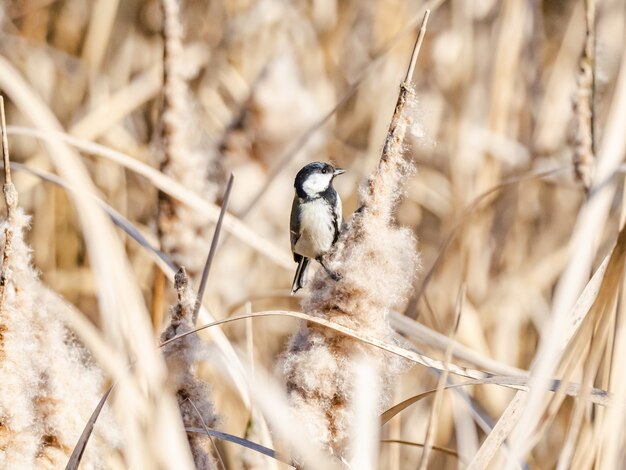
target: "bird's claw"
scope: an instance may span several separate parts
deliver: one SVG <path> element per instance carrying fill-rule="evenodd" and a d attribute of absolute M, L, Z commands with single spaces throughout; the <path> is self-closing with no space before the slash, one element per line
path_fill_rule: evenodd
<path fill-rule="evenodd" d="M 320 256 L 320 258 L 318 258 L 318 261 L 323 268 L 333 281 L 337 282 L 338 281 L 342 279 L 342 275 L 337 272 L 331 270 L 325 265 L 323 261 Z"/>
<path fill-rule="evenodd" d="M 337 282 L 342 279 L 342 275 L 337 272 L 329 271 L 327 271 L 327 272 L 333 281 Z"/>

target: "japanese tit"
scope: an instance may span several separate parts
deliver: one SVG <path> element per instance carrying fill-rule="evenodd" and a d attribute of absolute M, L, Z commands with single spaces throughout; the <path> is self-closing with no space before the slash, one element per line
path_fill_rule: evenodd
<path fill-rule="evenodd" d="M 342 221 L 342 206 L 341 199 L 332 185 L 333 179 L 346 171 L 323 162 L 313 162 L 302 168 L 296 176 L 294 185 L 295 193 L 291 211 L 290 228 L 291 247 L 295 261 L 298 265 L 291 289 L 292 295 L 304 286 L 309 265 L 311 259 L 316 259 L 335 280 L 337 276 L 326 268 L 322 258 L 330 249 L 338 238 Z"/>

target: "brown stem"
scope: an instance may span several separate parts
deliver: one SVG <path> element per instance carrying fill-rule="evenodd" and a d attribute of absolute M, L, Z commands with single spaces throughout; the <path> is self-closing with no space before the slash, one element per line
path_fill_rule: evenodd
<path fill-rule="evenodd" d="M 411 84 L 416 63 L 427 27 L 430 11 L 426 10 L 412 53 L 411 58 L 404 81 L 401 84 L 397 101 L 385 141 L 378 167 L 368 182 L 368 191 L 367 200 L 362 202 L 373 215 L 384 217 L 390 214 L 395 197 L 390 197 L 390 192 L 397 191 L 398 177 L 407 173 L 404 169 L 403 145 L 405 134 L 410 123 L 404 114 L 406 103 L 413 99 L 415 93 Z"/>
<path fill-rule="evenodd" d="M 585 42 L 579 64 L 579 73 L 577 79 L 577 88 L 574 100 L 574 107 L 576 123 L 576 130 L 574 154 L 574 164 L 576 176 L 587 191 L 591 188 L 595 163 L 594 111 L 595 77 L 595 0 L 585 0 L 585 15 L 586 31 Z"/>
<path fill-rule="evenodd" d="M 0 272 L 0 314 L 4 308 L 6 293 L 6 286 L 8 282 L 10 273 L 9 266 L 9 261 L 12 250 L 13 226 L 15 218 L 15 210 L 17 206 L 18 194 L 12 182 L 8 146 L 8 141 L 6 129 L 6 122 L 4 106 L 4 98 L 0 95 L 0 127 L 2 135 L 2 148 L 4 172 L 5 181 L 3 187 L 3 192 L 7 209 L 7 224 L 5 230 L 5 244 Z"/>

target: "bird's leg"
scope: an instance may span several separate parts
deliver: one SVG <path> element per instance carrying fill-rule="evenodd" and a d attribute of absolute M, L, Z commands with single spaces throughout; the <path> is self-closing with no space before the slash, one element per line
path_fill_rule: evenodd
<path fill-rule="evenodd" d="M 339 273 L 332 271 L 324 264 L 322 256 L 321 256 L 317 258 L 317 260 L 327 273 L 334 281 L 338 281 L 341 279 L 341 275 Z"/>

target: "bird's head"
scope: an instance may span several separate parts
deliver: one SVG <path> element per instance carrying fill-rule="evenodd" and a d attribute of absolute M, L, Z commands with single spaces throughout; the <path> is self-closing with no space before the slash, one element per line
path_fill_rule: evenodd
<path fill-rule="evenodd" d="M 342 169 L 333 167 L 332 165 L 322 162 L 313 162 L 308 164 L 299 171 L 296 177 L 294 186 L 300 196 L 316 197 L 325 191 L 332 183 L 332 179 L 346 171 Z"/>

